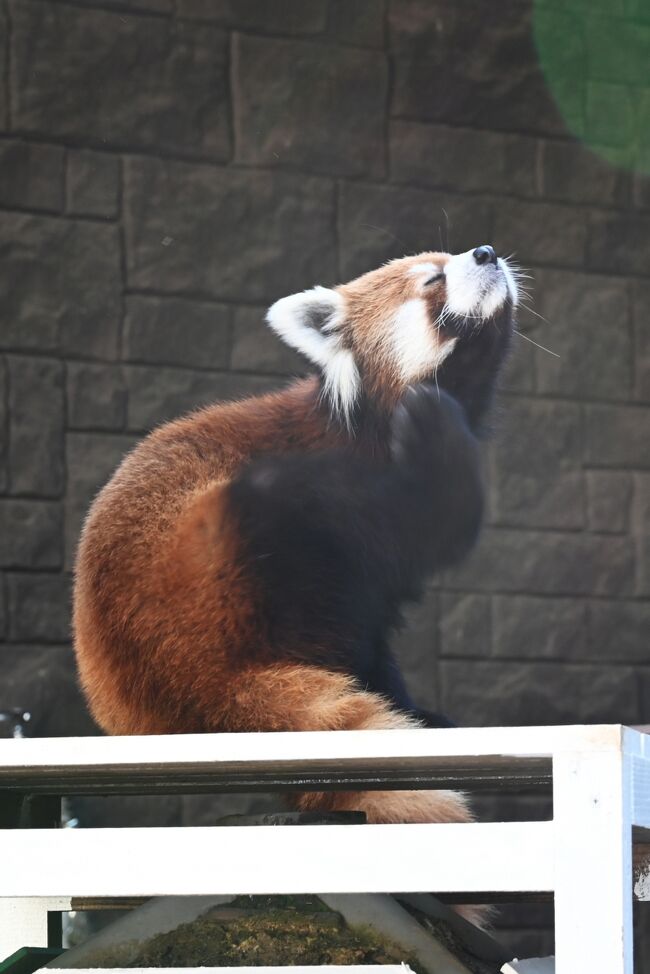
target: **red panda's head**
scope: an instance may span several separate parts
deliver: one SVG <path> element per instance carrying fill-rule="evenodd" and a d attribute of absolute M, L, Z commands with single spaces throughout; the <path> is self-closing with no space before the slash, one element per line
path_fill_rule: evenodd
<path fill-rule="evenodd" d="M 471 419 L 479 420 L 508 344 L 517 297 L 516 275 L 505 259 L 497 257 L 492 247 L 483 246 L 459 255 L 431 252 L 396 260 L 334 289 L 319 287 L 280 299 L 269 310 L 266 321 L 281 338 L 316 364 L 322 373 L 324 393 L 340 418 L 349 423 L 357 404 L 364 398 L 389 407 L 411 384 L 433 378 L 464 401 Z"/>

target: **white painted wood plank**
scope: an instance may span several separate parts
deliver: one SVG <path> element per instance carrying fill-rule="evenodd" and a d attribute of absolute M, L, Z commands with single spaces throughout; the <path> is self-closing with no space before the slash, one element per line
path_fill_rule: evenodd
<path fill-rule="evenodd" d="M 0 962 L 15 951 L 24 946 L 37 947 L 48 947 L 48 911 L 60 911 L 70 909 L 70 897 L 57 897 L 50 899 L 39 898 L 35 899 L 30 898 L 12 899 L 0 897 Z"/>
<path fill-rule="evenodd" d="M 586 751 L 615 750 L 621 747 L 623 729 L 619 724 L 546 728 L 469 728 L 428 730 L 333 732 L 274 734 L 206 735 L 119 738 L 35 739 L 0 741 L 0 787 L 57 793 L 153 793 L 212 791 L 282 790 L 287 788 L 380 787 L 385 781 L 389 787 L 455 787 L 503 784 L 507 781 L 550 782 L 552 754 L 576 749 Z"/>
<path fill-rule="evenodd" d="M 623 749 L 630 754 L 636 754 L 642 757 L 650 758 L 650 725 L 643 725 L 634 727 L 622 726 L 622 737 Z"/>
<path fill-rule="evenodd" d="M 555 756 L 554 762 L 555 902 L 555 952 L 556 974 L 575 974 L 579 972 L 602 972 L 608 974 L 633 974 L 632 919 L 632 872 L 630 755 L 612 752 Z"/>
<path fill-rule="evenodd" d="M 418 758 L 509 756 L 513 758 L 550 757 L 561 752 L 614 750 L 620 748 L 623 728 L 619 725 L 577 725 L 564 727 L 468 728 L 367 731 L 340 731 L 289 733 L 173 735 L 165 736 L 58 738 L 0 740 L 0 777 L 18 769 L 91 769 L 97 772 L 136 768 L 142 765 L 155 769 L 194 768 L 200 770 L 204 765 L 216 771 L 228 765 L 236 767 L 257 764 L 268 766 L 290 762 L 308 766 L 321 762 L 350 765 Z M 628 735 L 643 736 L 628 730 Z"/>
<path fill-rule="evenodd" d="M 7 896 L 130 896 L 299 893 L 509 891 L 519 890 L 546 891 L 553 889 L 553 823 L 549 822 L 510 823 L 374 825 L 285 828 L 267 827 L 238 827 L 0 831 L 0 894 Z M 25 870 L 25 862 L 37 863 L 37 868 Z"/>
<path fill-rule="evenodd" d="M 632 804 L 632 825 L 650 829 L 650 758 L 633 755 L 630 759 L 631 770 L 630 781 Z"/>

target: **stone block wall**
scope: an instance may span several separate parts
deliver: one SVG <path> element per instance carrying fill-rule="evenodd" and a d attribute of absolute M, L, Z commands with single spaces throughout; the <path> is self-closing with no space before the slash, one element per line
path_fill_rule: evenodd
<path fill-rule="evenodd" d="M 533 311 L 521 310 L 520 329 L 538 345 L 518 337 L 485 458 L 490 497 L 486 532 L 464 567 L 437 580 L 398 641 L 416 698 L 466 724 L 650 720 L 650 156 L 650 19 L 646 4 L 632 0 L 588 4 L 578 0 L 505 0 L 498 6 L 471 0 L 1 0 L 0 9 L 0 291 L 0 705 L 31 708 L 35 734 L 94 733 L 76 687 L 69 637 L 70 576 L 79 529 L 89 501 L 128 449 L 151 427 L 203 402 L 264 391 L 303 371 L 305 365 L 264 329 L 263 310 L 277 297 L 318 283 L 334 284 L 407 252 L 439 246 L 457 251 L 486 242 L 515 255 L 533 276 Z M 159 815 L 200 821 L 206 804 L 172 800 Z M 137 820 L 143 806 L 134 800 L 126 819 Z"/>

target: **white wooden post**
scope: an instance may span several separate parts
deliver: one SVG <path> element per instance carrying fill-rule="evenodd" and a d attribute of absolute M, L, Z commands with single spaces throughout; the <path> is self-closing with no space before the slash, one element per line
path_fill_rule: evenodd
<path fill-rule="evenodd" d="M 555 926 L 556 974 L 633 974 L 631 851 L 631 799 L 629 783 L 629 760 L 621 747 L 590 753 L 561 753 L 555 755 L 553 783 L 555 841 Z"/>
<path fill-rule="evenodd" d="M 21 947 L 48 947 L 48 911 L 70 910 L 70 897 L 22 897 L 18 898 L 0 897 L 0 962 Z"/>

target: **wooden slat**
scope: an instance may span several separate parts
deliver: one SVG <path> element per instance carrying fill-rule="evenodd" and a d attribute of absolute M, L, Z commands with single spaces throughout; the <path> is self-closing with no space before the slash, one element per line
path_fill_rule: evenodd
<path fill-rule="evenodd" d="M 177 768 L 158 769 L 138 767 L 84 773 L 72 770 L 67 773 L 56 770 L 36 772 L 32 769 L 0 776 L 0 792 L 57 795 L 151 795 L 273 792 L 327 790 L 379 790 L 387 788 L 416 789 L 507 790 L 533 789 L 551 785 L 550 761 L 546 759 L 519 761 L 515 767 L 507 760 L 496 758 L 479 763 L 472 759 L 454 761 L 405 759 L 396 767 L 388 761 L 378 762 L 378 767 L 345 766 L 344 761 L 334 767 L 319 766 L 318 762 L 308 765 L 252 768 L 245 772 L 223 767 L 216 768 L 204 767 L 199 773 Z"/>
<path fill-rule="evenodd" d="M 34 739 L 0 741 L 0 790 L 61 794 L 86 793 L 158 793 L 216 791 L 238 791 L 331 788 L 430 787 L 531 786 L 550 783 L 552 755 L 560 752 L 620 749 L 622 729 L 619 725 L 600 725 L 591 727 L 515 728 L 467 728 L 432 730 L 212 735 L 182 735 L 165 737 Z"/>
<path fill-rule="evenodd" d="M 435 824 L 277 827 L 219 827 L 92 829 L 0 831 L 1 895 L 7 897 L 31 897 L 65 895 L 69 897 L 376 892 L 427 892 L 549 890 L 553 888 L 553 822 L 525 823 Z M 26 862 L 38 863 L 38 869 L 24 870 Z"/>

